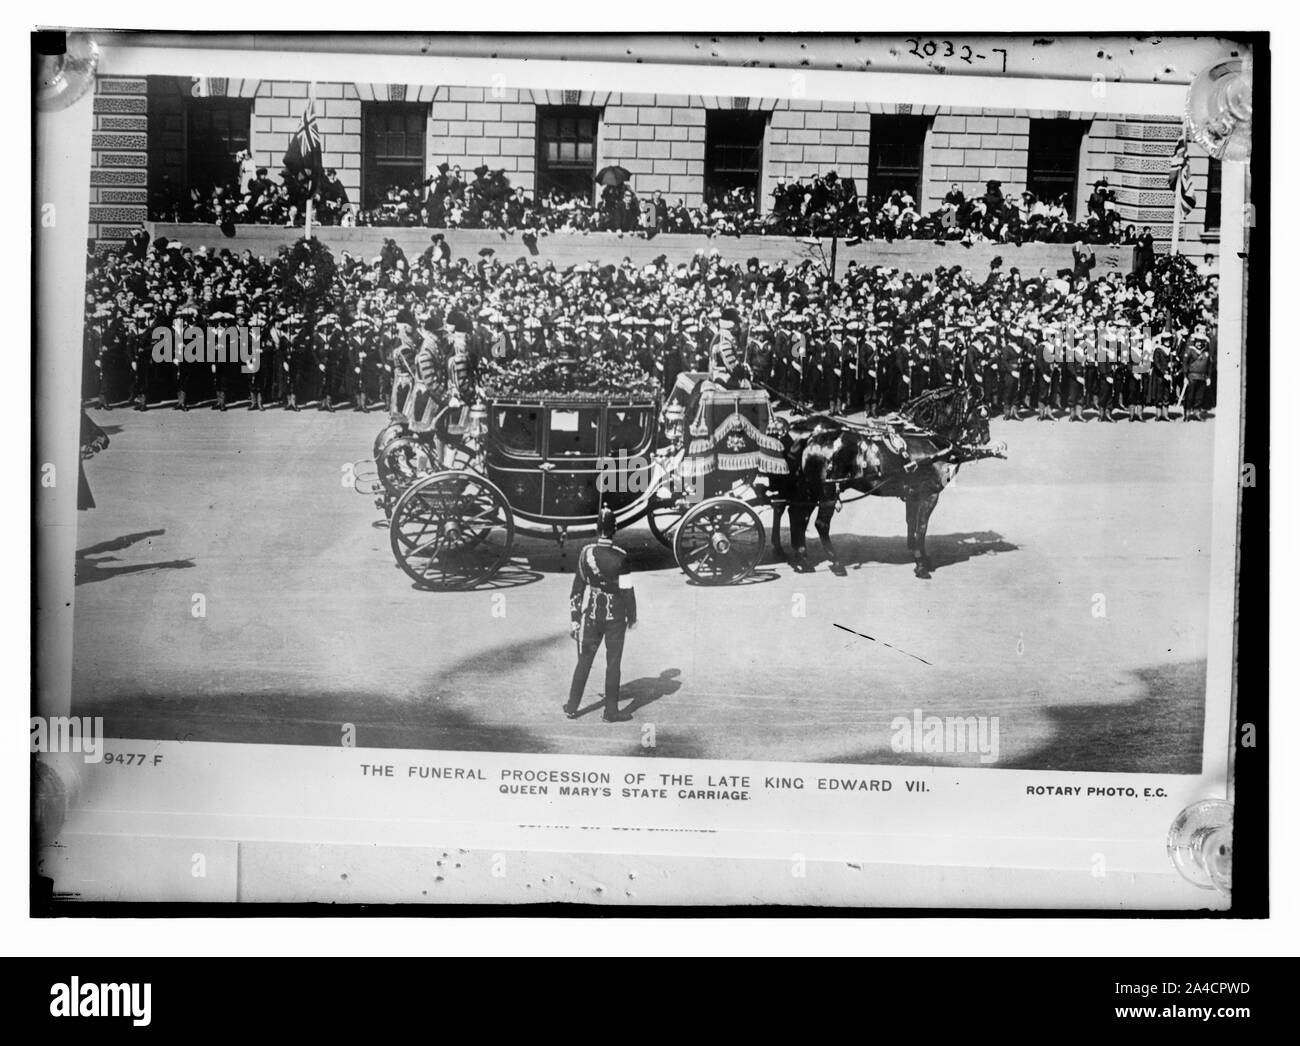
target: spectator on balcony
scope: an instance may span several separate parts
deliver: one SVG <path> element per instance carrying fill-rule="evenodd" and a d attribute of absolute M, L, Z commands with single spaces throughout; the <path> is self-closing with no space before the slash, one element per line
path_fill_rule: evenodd
<path fill-rule="evenodd" d="M 1134 274 L 1140 282 L 1149 273 L 1153 272 L 1155 267 L 1155 256 L 1154 239 L 1152 235 L 1150 226 L 1144 226 L 1141 235 L 1137 238 L 1134 253 Z"/>
<path fill-rule="evenodd" d="M 236 155 L 236 162 L 238 166 L 238 180 L 240 196 L 246 196 L 249 190 L 249 186 L 255 177 L 256 167 L 249 150 L 245 149 L 239 151 Z"/>
<path fill-rule="evenodd" d="M 330 168 L 325 171 L 325 180 L 318 194 L 320 205 L 320 220 L 323 225 L 338 225 L 349 208 L 349 198 L 346 188 L 339 179 L 336 169 Z"/>
<path fill-rule="evenodd" d="M 655 190 L 652 197 L 653 219 L 653 227 L 659 231 L 664 231 L 668 221 L 669 208 L 660 190 Z"/>
<path fill-rule="evenodd" d="M 530 216 L 532 208 L 532 201 L 526 196 L 523 187 L 516 187 L 512 195 L 507 202 L 505 208 L 506 227 L 511 230 L 524 227 Z"/>

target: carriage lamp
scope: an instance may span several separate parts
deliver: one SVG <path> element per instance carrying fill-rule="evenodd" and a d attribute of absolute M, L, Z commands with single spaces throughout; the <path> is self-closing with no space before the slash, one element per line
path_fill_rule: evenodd
<path fill-rule="evenodd" d="M 475 404 L 470 410 L 465 432 L 465 436 L 478 440 L 482 439 L 487 435 L 488 419 L 487 408 L 481 404 Z"/>

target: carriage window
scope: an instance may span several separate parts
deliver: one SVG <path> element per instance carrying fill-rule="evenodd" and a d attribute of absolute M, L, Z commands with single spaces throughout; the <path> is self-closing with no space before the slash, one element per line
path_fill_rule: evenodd
<path fill-rule="evenodd" d="M 636 409 L 610 409 L 607 416 L 607 453 L 616 454 L 620 451 L 638 451 L 644 444 L 648 421 L 647 411 Z"/>
<path fill-rule="evenodd" d="M 550 414 L 549 456 L 594 456 L 598 453 L 600 410 L 587 408 L 570 410 L 552 410 Z"/>
<path fill-rule="evenodd" d="M 495 425 L 501 446 L 508 451 L 518 453 L 533 454 L 537 453 L 538 413 L 535 409 L 515 408 L 498 408 L 495 415 Z"/>

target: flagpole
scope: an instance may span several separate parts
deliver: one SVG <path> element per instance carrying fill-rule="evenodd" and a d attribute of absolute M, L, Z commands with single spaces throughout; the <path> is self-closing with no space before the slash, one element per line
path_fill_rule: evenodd
<path fill-rule="evenodd" d="M 1178 252 L 1182 205 L 1181 196 L 1181 178 L 1175 186 L 1173 194 L 1173 221 L 1170 253 L 1175 256 Z"/>
<path fill-rule="evenodd" d="M 313 199 L 318 186 L 315 185 L 315 176 L 313 175 L 311 191 L 307 197 L 305 213 L 305 239 L 311 239 L 313 235 Z M 313 80 L 308 87 L 308 107 L 314 112 L 315 92 L 315 84 Z"/>

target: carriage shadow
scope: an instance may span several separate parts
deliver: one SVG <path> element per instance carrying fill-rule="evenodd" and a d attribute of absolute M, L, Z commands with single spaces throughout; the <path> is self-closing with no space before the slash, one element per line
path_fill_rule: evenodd
<path fill-rule="evenodd" d="M 545 574 L 532 568 L 528 563 L 511 560 L 491 577 L 466 589 L 451 587 L 444 588 L 412 582 L 411 589 L 422 592 L 456 592 L 471 591 L 480 592 L 513 589 L 537 583 L 545 578 Z M 395 564 L 396 569 L 402 569 Z"/>
<path fill-rule="evenodd" d="M 715 588 L 719 587 L 740 588 L 779 580 L 780 574 L 774 570 L 769 569 L 757 568 L 748 576 L 739 580 L 729 582 L 724 586 L 704 584 L 689 578 L 685 578 L 685 583 L 688 587 L 699 588 Z M 671 554 L 668 554 L 671 565 L 675 566 L 675 562 L 671 562 Z"/>
<path fill-rule="evenodd" d="M 187 569 L 195 567 L 193 560 L 185 559 L 116 565 L 117 557 L 107 554 L 125 550 L 143 541 L 149 544 L 149 539 L 166 534 L 163 528 L 124 535 L 76 551 L 74 573 L 76 586 L 112 579 L 119 576 L 168 569 Z"/>
<path fill-rule="evenodd" d="M 926 535 L 926 552 L 932 568 L 936 570 L 961 563 L 983 555 L 1018 551 L 1020 546 L 1006 540 L 997 532 L 982 531 Z M 859 569 L 865 564 L 911 565 L 914 560 L 904 535 L 883 537 L 879 536 L 832 533 L 832 540 L 839 560 L 850 569 Z M 810 528 L 807 543 L 810 564 L 814 566 L 828 562 L 814 531 Z M 773 562 L 784 562 L 771 551 L 768 558 Z M 787 537 L 786 556 L 791 555 Z"/>

